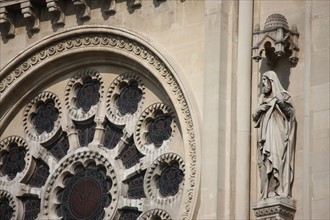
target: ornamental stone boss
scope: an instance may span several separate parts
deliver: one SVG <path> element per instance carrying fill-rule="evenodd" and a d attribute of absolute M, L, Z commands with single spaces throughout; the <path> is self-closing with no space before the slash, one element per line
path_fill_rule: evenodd
<path fill-rule="evenodd" d="M 296 126 L 295 115 L 291 97 L 288 92 L 284 90 L 275 72 L 271 71 L 263 73 L 262 80 L 262 93 L 260 97 L 260 102 L 258 108 L 252 116 L 255 126 L 258 130 L 258 165 L 260 173 L 261 183 L 261 198 L 266 198 L 278 196 L 291 197 L 292 193 L 292 187 L 294 176 L 294 164 L 295 142 L 295 134 Z"/>

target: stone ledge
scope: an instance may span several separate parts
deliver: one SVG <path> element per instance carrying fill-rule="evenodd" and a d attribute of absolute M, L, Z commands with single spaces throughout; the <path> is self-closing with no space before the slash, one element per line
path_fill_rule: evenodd
<path fill-rule="evenodd" d="M 296 201 L 292 199 L 285 197 L 274 197 L 272 198 L 262 199 L 252 205 L 252 209 L 254 210 L 255 214 L 257 220 L 290 220 L 294 219 L 294 217 L 296 209 Z"/>

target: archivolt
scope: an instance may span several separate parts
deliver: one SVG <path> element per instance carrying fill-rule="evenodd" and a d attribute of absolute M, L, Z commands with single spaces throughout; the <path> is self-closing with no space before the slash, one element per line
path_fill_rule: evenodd
<path fill-rule="evenodd" d="M 10 62 L 1 70 L 0 77 L 0 134 L 1 134 L 16 112 L 37 89 L 69 71 L 73 68 L 69 63 L 74 63 L 76 69 L 77 65 L 81 67 L 96 63 L 107 62 L 111 56 L 112 62 L 116 62 L 122 65 L 129 64 L 140 65 L 149 70 L 164 88 L 176 108 L 182 129 L 186 152 L 186 169 L 188 180 L 185 186 L 183 202 L 180 210 L 182 219 L 192 219 L 198 195 L 200 166 L 200 150 L 199 135 L 196 115 L 191 113 L 192 103 L 187 100 L 182 84 L 178 77 L 177 70 L 151 43 L 134 33 L 122 29 L 118 29 L 100 26 L 85 26 L 68 30 L 48 37 L 33 45 Z M 48 68 L 54 68 L 57 69 L 49 74 L 44 71 Z"/>

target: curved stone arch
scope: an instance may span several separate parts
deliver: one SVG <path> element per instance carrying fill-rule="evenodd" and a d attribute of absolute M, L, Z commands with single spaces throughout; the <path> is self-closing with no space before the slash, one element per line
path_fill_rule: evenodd
<path fill-rule="evenodd" d="M 185 150 L 186 170 L 185 189 L 183 195 L 183 201 L 180 208 L 180 218 L 187 219 L 192 218 L 197 199 L 198 193 L 200 173 L 200 143 L 198 125 L 199 118 L 196 104 L 190 98 L 188 101 L 186 93 L 187 85 L 183 86 L 181 70 L 178 66 L 174 66 L 175 62 L 164 56 L 165 52 L 160 53 L 158 48 L 150 43 L 150 40 L 145 39 L 132 32 L 126 30 L 101 26 L 84 26 L 67 30 L 64 32 L 47 37 L 36 43 L 13 59 L 1 70 L 0 77 L 0 105 L 5 107 L 0 109 L 0 115 L 2 115 L 0 126 L 0 135 L 6 126 L 14 116 L 18 109 L 22 108 L 24 104 L 30 96 L 35 94 L 44 84 L 77 68 L 82 68 L 86 65 L 84 61 L 88 58 L 89 63 L 99 64 L 103 62 L 125 65 L 134 64 L 138 64 L 147 70 L 160 83 L 172 102 L 176 109 L 181 126 Z M 56 70 L 46 75 L 44 74 L 42 79 L 38 80 L 38 84 L 33 86 L 30 84 L 32 78 L 36 78 L 48 65 L 56 66 Z M 10 95 L 25 83 L 29 84 L 19 91 L 15 99 Z M 13 106 L 13 102 L 17 108 L 13 109 L 6 108 L 5 106 Z M 71 57 L 70 61 L 72 65 L 68 65 L 67 57 Z M 67 64 L 57 67 L 59 63 Z M 89 58 L 94 56 L 94 61 Z M 123 62 L 123 56 L 127 63 Z M 97 58 L 102 56 L 102 60 Z M 108 56 L 113 54 L 117 56 Z"/>

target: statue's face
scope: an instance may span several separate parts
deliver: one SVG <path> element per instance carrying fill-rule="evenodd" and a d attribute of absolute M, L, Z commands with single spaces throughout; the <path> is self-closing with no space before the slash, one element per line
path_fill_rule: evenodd
<path fill-rule="evenodd" d="M 263 76 L 262 79 L 262 93 L 267 96 L 271 94 L 272 90 L 271 83 L 269 79 L 267 77 Z"/>

